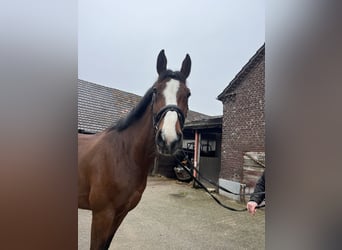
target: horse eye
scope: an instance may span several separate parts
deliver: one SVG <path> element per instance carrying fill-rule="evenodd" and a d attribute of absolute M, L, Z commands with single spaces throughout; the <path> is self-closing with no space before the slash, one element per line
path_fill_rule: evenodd
<path fill-rule="evenodd" d="M 189 98 L 191 96 L 191 92 L 189 92 L 187 96 Z"/>
<path fill-rule="evenodd" d="M 155 87 L 153 87 L 153 93 L 156 93 L 157 92 L 157 88 Z"/>

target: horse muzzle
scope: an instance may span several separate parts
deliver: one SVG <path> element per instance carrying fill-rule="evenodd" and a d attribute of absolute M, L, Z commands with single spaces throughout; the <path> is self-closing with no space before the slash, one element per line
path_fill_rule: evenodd
<path fill-rule="evenodd" d="M 176 151 L 182 148 L 183 134 L 181 133 L 177 133 L 177 137 L 175 140 L 169 141 L 166 139 L 161 130 L 159 130 L 156 135 L 156 147 L 159 154 L 166 155 L 172 155 L 176 153 Z"/>
<path fill-rule="evenodd" d="M 175 105 L 167 105 L 157 113 L 154 117 L 154 125 L 156 129 L 156 144 L 158 153 L 165 155 L 173 155 L 176 151 L 182 147 L 183 134 L 182 133 L 185 118 L 183 112 Z"/>

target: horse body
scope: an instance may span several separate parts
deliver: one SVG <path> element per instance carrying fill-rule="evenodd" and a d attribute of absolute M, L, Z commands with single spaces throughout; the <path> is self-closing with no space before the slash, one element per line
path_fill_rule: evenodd
<path fill-rule="evenodd" d="M 140 200 L 146 185 L 148 171 L 154 159 L 154 136 L 148 131 L 140 130 L 141 134 L 137 133 L 131 129 L 127 129 L 124 133 L 121 134 L 115 131 L 107 131 L 94 135 L 79 135 L 79 142 L 80 146 L 79 151 L 79 207 L 85 209 L 89 209 L 93 211 L 92 231 L 92 238 L 97 239 L 101 242 L 91 242 L 91 249 L 105 249 L 109 247 L 110 242 L 106 242 L 104 239 L 112 238 L 125 215 L 137 205 Z M 105 228 L 105 233 L 100 240 L 96 233 L 100 232 Z M 101 243 L 105 245 L 98 248 L 96 247 Z M 121 151 L 121 155 L 116 153 Z"/>
<path fill-rule="evenodd" d="M 177 117 L 186 115 L 188 91 L 183 81 L 181 87 L 185 95 L 177 88 L 177 84 L 170 85 L 170 76 L 160 77 L 161 73 L 166 71 L 166 58 L 162 50 L 158 57 L 157 69 L 159 74 L 158 80 L 151 89 L 149 89 L 136 108 L 123 120 L 116 125 L 104 131 L 94 135 L 79 134 L 78 163 L 78 170 L 79 208 L 92 210 L 91 249 L 108 249 L 114 235 L 122 221 L 129 211 L 133 209 L 139 202 L 146 186 L 149 169 L 152 165 L 157 151 L 160 152 L 173 154 L 181 144 L 182 134 L 181 130 L 183 121 L 179 121 Z M 174 92 L 174 97 L 164 97 L 166 87 L 174 89 L 166 95 Z M 190 72 L 190 67 L 184 72 L 184 61 L 183 64 L 183 74 L 186 78 Z M 172 99 L 174 103 L 168 104 L 166 99 Z M 167 105 L 173 106 L 168 110 Z M 189 57 L 186 64 L 190 63 Z"/>

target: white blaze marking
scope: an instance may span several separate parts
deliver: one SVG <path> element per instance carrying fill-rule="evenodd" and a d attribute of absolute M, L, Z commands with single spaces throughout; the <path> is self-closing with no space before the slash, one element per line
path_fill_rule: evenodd
<path fill-rule="evenodd" d="M 178 119 L 178 117 L 177 112 L 173 111 L 168 111 L 165 116 L 163 125 L 162 130 L 162 137 L 167 144 L 170 145 L 173 141 L 177 140 L 176 123 Z M 180 85 L 179 81 L 172 79 L 170 81 L 166 83 L 166 87 L 163 92 L 165 100 L 165 104 L 168 105 L 177 105 L 177 93 Z"/>

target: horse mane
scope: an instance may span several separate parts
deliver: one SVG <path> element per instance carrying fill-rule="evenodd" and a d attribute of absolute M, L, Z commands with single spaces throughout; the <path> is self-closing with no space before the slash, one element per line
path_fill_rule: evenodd
<path fill-rule="evenodd" d="M 133 124 L 133 123 L 141 118 L 149 104 L 151 103 L 153 94 L 153 87 L 151 87 L 145 94 L 137 105 L 137 106 L 132 109 L 126 117 L 120 119 L 118 122 L 108 129 L 108 131 L 116 130 L 116 131 L 120 132 L 126 129 Z"/>
<path fill-rule="evenodd" d="M 122 118 L 115 124 L 108 129 L 109 132 L 115 130 L 119 132 L 120 132 L 126 129 L 130 126 L 136 121 L 140 119 L 144 113 L 148 105 L 151 103 L 153 94 L 153 87 L 151 87 L 145 94 L 135 108 L 134 107 L 126 117 Z M 179 71 L 174 71 L 167 69 L 159 75 L 158 80 L 155 82 L 161 82 L 167 78 L 170 78 L 184 82 L 186 81 L 186 77 Z"/>

